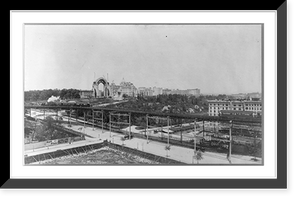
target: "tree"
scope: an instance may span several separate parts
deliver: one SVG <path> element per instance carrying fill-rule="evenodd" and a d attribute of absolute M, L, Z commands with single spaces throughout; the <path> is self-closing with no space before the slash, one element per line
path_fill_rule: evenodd
<path fill-rule="evenodd" d="M 50 139 L 51 135 L 49 135 L 49 131 L 47 130 L 45 125 L 41 125 L 37 126 L 37 127 L 35 131 L 34 139 L 40 142 L 40 141 L 44 141 L 48 139 Z"/>
<path fill-rule="evenodd" d="M 59 139 L 65 137 L 65 133 L 63 132 L 57 131 L 54 126 L 55 125 L 55 121 L 52 117 L 48 116 L 49 117 L 46 117 L 44 124 L 43 124 L 36 126 L 34 135 L 36 140 L 39 141 L 51 140 L 55 139 Z"/>

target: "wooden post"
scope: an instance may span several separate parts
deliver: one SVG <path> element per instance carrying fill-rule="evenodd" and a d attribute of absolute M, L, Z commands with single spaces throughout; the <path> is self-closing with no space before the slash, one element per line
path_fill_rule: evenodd
<path fill-rule="evenodd" d="M 110 139 L 111 137 L 111 113 L 109 113 L 109 117 L 110 127 Z"/>
<path fill-rule="evenodd" d="M 194 142 L 194 152 L 196 155 L 196 148 L 197 150 L 196 145 L 196 118 L 194 121 L 194 139 L 195 137 Z"/>
<path fill-rule="evenodd" d="M 104 114 L 103 116 L 104 111 L 102 109 L 102 134 L 103 132 L 103 125 L 104 119 L 103 121 Z"/>
<path fill-rule="evenodd" d="M 205 132 L 205 121 L 203 119 L 203 139 L 205 135 L 204 130 Z"/>
<path fill-rule="evenodd" d="M 94 110 L 92 108 L 92 113 L 93 125 L 93 131 L 94 129 Z"/>
<path fill-rule="evenodd" d="M 69 126 L 70 124 L 70 120 L 71 112 L 71 108 L 69 111 L 68 122 Z"/>
<path fill-rule="evenodd" d="M 181 144 L 183 140 L 182 133 L 183 119 L 181 119 L 181 130 L 180 128 L 181 134 Z"/>
<path fill-rule="evenodd" d="M 147 137 L 147 145 L 148 143 L 148 114 L 146 114 L 146 129 L 145 133 Z"/>
<path fill-rule="evenodd" d="M 167 122 L 168 132 L 168 147 L 169 145 L 169 115 L 167 118 Z"/>
<path fill-rule="evenodd" d="M 194 135 L 194 154 L 196 154 L 196 135 Z"/>
<path fill-rule="evenodd" d="M 227 158 L 229 162 L 230 164 L 231 162 L 231 157 L 232 143 L 232 133 L 231 135 L 232 131 L 232 120 L 230 121 L 229 136 L 229 145 Z"/>
<path fill-rule="evenodd" d="M 85 129 L 85 118 L 86 120 L 85 115 L 85 110 L 84 113 L 84 131 Z"/>
<path fill-rule="evenodd" d="M 129 139 L 131 139 L 131 113 L 129 113 Z"/>
<path fill-rule="evenodd" d="M 76 117 L 76 123 L 77 121 L 78 113 L 78 109 L 76 109 L 76 115 L 75 119 Z"/>

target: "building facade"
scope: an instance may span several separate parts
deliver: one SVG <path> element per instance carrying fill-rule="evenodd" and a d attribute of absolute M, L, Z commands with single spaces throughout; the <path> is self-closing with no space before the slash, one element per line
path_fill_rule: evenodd
<path fill-rule="evenodd" d="M 139 97 L 140 96 L 144 96 L 142 97 L 147 96 L 153 96 L 153 90 L 150 88 L 143 87 L 139 87 L 138 90 Z"/>
<path fill-rule="evenodd" d="M 153 87 L 152 92 L 153 90 L 153 96 L 155 96 L 163 94 L 163 89 L 158 87 Z"/>
<path fill-rule="evenodd" d="M 261 116 L 262 110 L 262 105 L 261 101 L 248 101 L 250 100 L 242 101 L 229 101 L 209 100 L 208 103 L 209 107 L 209 111 L 208 112 L 209 116 L 219 116 L 222 112 L 226 113 L 231 111 L 236 112 L 253 112 L 253 115 L 256 116 Z"/>
<path fill-rule="evenodd" d="M 200 89 L 188 89 L 187 92 L 188 95 L 192 95 L 198 97 L 196 96 L 200 96 Z"/>
<path fill-rule="evenodd" d="M 91 90 L 82 90 L 78 93 L 80 94 L 80 98 L 86 98 L 84 99 L 88 98 L 91 98 L 93 95 L 93 91 Z"/>
<path fill-rule="evenodd" d="M 245 101 L 244 106 L 245 111 L 250 111 L 254 112 L 255 115 L 261 115 L 262 109 L 262 105 L 260 101 Z"/>
<path fill-rule="evenodd" d="M 120 84 L 119 90 L 117 91 L 121 92 L 121 94 L 130 96 L 135 97 L 137 96 L 137 88 L 132 84 L 134 83 L 122 81 Z"/>
<path fill-rule="evenodd" d="M 181 90 L 177 89 L 175 90 L 171 90 L 166 93 L 167 94 L 174 94 L 185 95 L 189 96 L 191 95 L 196 96 L 200 96 L 200 89 L 191 89 Z"/>

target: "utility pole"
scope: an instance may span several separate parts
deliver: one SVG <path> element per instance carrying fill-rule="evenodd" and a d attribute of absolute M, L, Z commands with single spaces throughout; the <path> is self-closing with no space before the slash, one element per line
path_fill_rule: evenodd
<path fill-rule="evenodd" d="M 180 129 L 181 135 L 181 144 L 183 140 L 182 133 L 183 119 L 181 119 L 181 125 Z"/>
<path fill-rule="evenodd" d="M 146 129 L 145 133 L 147 137 L 147 145 L 149 143 L 148 140 L 148 114 L 146 114 Z"/>
<path fill-rule="evenodd" d="M 129 113 L 129 139 L 131 139 L 131 113 Z"/>
<path fill-rule="evenodd" d="M 205 135 L 204 131 L 205 129 L 205 122 L 203 118 L 203 139 Z"/>
<path fill-rule="evenodd" d="M 75 115 L 76 122 L 77 124 L 78 111 L 78 109 L 76 109 L 76 117 Z"/>
<path fill-rule="evenodd" d="M 229 145 L 227 158 L 230 164 L 231 164 L 231 157 L 232 143 L 232 125 L 233 123 L 231 119 L 230 121 L 229 136 Z"/>
<path fill-rule="evenodd" d="M 93 132 L 94 130 L 94 110 L 92 108 L 92 113 L 93 125 Z"/>
<path fill-rule="evenodd" d="M 194 121 L 194 152 L 196 155 L 196 149 L 197 151 L 196 144 L 196 118 Z"/>
<path fill-rule="evenodd" d="M 168 132 L 168 147 L 169 145 L 169 115 L 167 118 L 167 122 Z"/>
<path fill-rule="evenodd" d="M 110 139 L 111 137 L 111 113 L 109 113 L 109 117 L 110 127 Z"/>
<path fill-rule="evenodd" d="M 69 111 L 68 123 L 70 127 L 71 125 L 70 119 L 71 117 L 71 108 Z"/>
<path fill-rule="evenodd" d="M 84 113 L 84 134 L 85 132 L 85 123 L 86 117 L 85 119 L 86 115 L 85 117 L 85 110 Z"/>
<path fill-rule="evenodd" d="M 103 121 L 104 115 L 103 116 L 104 111 L 102 109 L 102 134 L 103 132 L 103 125 L 104 119 Z"/>

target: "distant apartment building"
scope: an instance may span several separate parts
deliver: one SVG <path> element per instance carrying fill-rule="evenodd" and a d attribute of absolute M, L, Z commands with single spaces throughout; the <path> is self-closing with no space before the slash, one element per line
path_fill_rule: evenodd
<path fill-rule="evenodd" d="M 209 116 L 218 116 L 222 113 L 240 114 L 243 112 L 248 113 L 248 112 L 252 112 L 254 116 L 261 115 L 262 109 L 262 105 L 261 101 L 253 101 L 249 100 L 237 101 L 226 101 L 220 100 L 222 101 L 216 100 L 209 100 L 208 103 L 209 107 L 209 111 L 208 112 Z M 242 112 L 241 113 L 237 113 L 240 112 Z"/>
<path fill-rule="evenodd" d="M 172 94 L 187 95 L 200 96 L 200 89 L 191 89 L 181 90 L 177 89 L 175 90 L 171 90 L 165 94 Z"/>
<path fill-rule="evenodd" d="M 152 92 L 153 90 L 153 96 L 155 96 L 163 94 L 163 89 L 158 87 L 153 87 Z"/>
<path fill-rule="evenodd" d="M 262 106 L 261 101 L 245 101 L 244 104 L 244 111 L 250 111 L 254 112 L 255 115 L 261 115 L 262 110 Z"/>
<path fill-rule="evenodd" d="M 150 88 L 143 87 L 139 87 L 138 90 L 137 89 L 139 95 L 142 96 L 153 96 L 153 90 Z"/>
<path fill-rule="evenodd" d="M 93 91 L 91 90 L 82 90 L 79 92 L 80 98 L 85 98 L 86 99 L 87 98 L 91 98 L 93 95 Z"/>
<path fill-rule="evenodd" d="M 188 95 L 200 96 L 200 89 L 196 89 L 198 88 L 194 89 L 188 89 L 187 92 Z"/>
<path fill-rule="evenodd" d="M 181 90 L 177 89 L 175 90 L 167 89 L 167 88 L 165 89 L 157 87 L 149 88 L 143 87 L 139 87 L 138 90 L 138 94 L 142 96 L 150 96 L 165 95 L 174 94 L 185 95 L 189 95 L 200 96 L 200 89 L 193 89 Z"/>
<path fill-rule="evenodd" d="M 162 94 L 171 94 L 169 93 L 173 90 L 169 89 L 163 89 L 162 92 Z"/>

